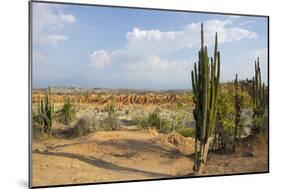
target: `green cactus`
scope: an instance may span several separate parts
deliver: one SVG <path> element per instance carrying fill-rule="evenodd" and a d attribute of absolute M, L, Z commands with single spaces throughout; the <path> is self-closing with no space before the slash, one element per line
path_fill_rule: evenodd
<path fill-rule="evenodd" d="M 268 107 L 267 108 L 268 97 L 268 93 L 264 83 L 262 83 L 261 78 L 261 73 L 260 69 L 259 58 L 257 58 L 257 59 L 255 62 L 255 75 L 253 78 L 253 126 L 251 131 L 254 133 L 258 133 L 266 129 L 266 119 L 265 121 L 266 116 L 265 113 Z"/>
<path fill-rule="evenodd" d="M 235 116 L 235 127 L 234 134 L 233 151 L 237 150 L 236 149 L 236 145 L 238 138 L 238 132 L 241 115 L 243 106 L 244 106 L 244 97 L 240 87 L 238 79 L 238 75 L 236 74 L 234 82 L 234 98 Z"/>
<path fill-rule="evenodd" d="M 45 98 L 40 100 L 38 103 L 38 117 L 40 121 L 39 121 L 42 125 L 42 131 L 41 129 L 42 134 L 52 135 L 52 128 L 54 116 L 54 104 L 52 103 L 51 94 L 51 88 L 49 87 L 46 93 Z"/>
<path fill-rule="evenodd" d="M 108 116 L 106 119 L 107 125 L 107 130 L 118 130 L 120 125 L 119 126 L 118 118 L 116 118 L 114 114 L 115 114 L 116 110 L 115 104 L 112 101 L 108 103 L 104 109 L 105 112 L 107 112 Z"/>
<path fill-rule="evenodd" d="M 253 113 L 253 118 L 258 117 L 260 117 L 264 115 L 266 107 L 266 91 L 264 82 L 262 85 L 261 76 L 261 75 L 259 63 L 259 58 L 258 56 L 257 61 L 255 61 L 255 77 L 253 77 L 253 106 L 254 104 Z"/>
<path fill-rule="evenodd" d="M 71 102 L 70 98 L 68 97 L 65 101 L 63 106 L 61 110 L 59 112 L 61 117 L 61 121 L 66 125 L 69 125 L 70 123 L 73 119 L 75 115 L 76 111 L 75 107 Z"/>
<path fill-rule="evenodd" d="M 209 59 L 207 51 L 207 47 L 204 47 L 204 37 L 203 24 L 201 24 L 201 48 L 199 52 L 199 59 L 198 64 L 195 63 L 194 65 L 194 69 L 191 73 L 192 81 L 193 95 L 194 95 L 193 99 L 195 106 L 193 113 L 194 118 L 196 122 L 195 135 L 195 147 L 194 170 L 195 174 L 201 173 L 202 166 L 206 163 L 206 161 L 210 143 L 212 140 L 212 135 L 214 128 L 216 117 L 216 113 L 217 111 L 216 106 L 219 89 L 220 69 L 220 53 L 218 50 L 217 33 L 215 37 L 214 58 Z M 198 153 L 198 141 L 200 145 L 199 154 Z M 199 66 L 197 71 L 197 65 Z"/>

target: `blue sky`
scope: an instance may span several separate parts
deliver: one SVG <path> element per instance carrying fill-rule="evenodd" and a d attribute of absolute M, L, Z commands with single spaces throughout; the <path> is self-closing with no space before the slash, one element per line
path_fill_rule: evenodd
<path fill-rule="evenodd" d="M 215 32 L 218 32 L 219 46 L 221 53 L 221 81 L 231 81 L 237 72 L 240 78 L 251 78 L 254 74 L 254 61 L 259 55 L 262 72 L 262 79 L 267 83 L 267 19 L 263 17 L 235 16 L 212 14 L 192 13 L 134 9 L 87 6 L 53 4 L 33 2 L 33 84 L 35 88 L 49 86 L 62 86 L 116 88 L 161 89 L 191 89 L 190 73 L 197 58 L 200 41 L 200 22 L 204 23 L 206 43 L 210 55 L 213 54 L 213 49 Z"/>

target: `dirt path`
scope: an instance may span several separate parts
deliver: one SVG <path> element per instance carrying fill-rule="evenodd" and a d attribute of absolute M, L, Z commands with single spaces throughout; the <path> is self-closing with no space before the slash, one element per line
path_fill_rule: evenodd
<path fill-rule="evenodd" d="M 42 142 L 37 141 L 33 141 L 33 186 L 85 183 L 143 179 L 164 178 L 178 176 L 185 176 L 192 173 L 193 161 L 192 157 L 193 151 L 193 140 L 189 138 L 185 138 L 178 135 L 162 135 L 160 134 L 156 136 L 146 131 L 116 131 L 112 132 L 99 132 L 93 133 L 78 139 L 70 140 L 49 139 Z M 208 174 L 219 174 L 238 171 L 242 172 L 256 170 L 258 166 L 260 171 L 265 170 L 266 156 L 252 157 L 248 158 L 239 157 L 239 167 L 237 161 L 231 156 L 225 157 L 216 154 L 210 157 L 210 162 L 207 167 L 205 173 Z M 224 163 L 228 161 L 231 161 L 227 167 Z"/>
<path fill-rule="evenodd" d="M 170 177 L 184 175 L 191 173 L 193 163 L 192 159 L 182 154 L 171 144 L 163 144 L 161 135 L 154 136 L 144 131 L 117 131 L 115 132 L 99 132 L 74 140 L 63 140 L 53 139 L 40 143 L 34 140 L 33 149 L 33 183 L 35 186 L 40 185 L 49 185 L 79 183 L 94 182 L 127 180 L 157 178 Z"/>

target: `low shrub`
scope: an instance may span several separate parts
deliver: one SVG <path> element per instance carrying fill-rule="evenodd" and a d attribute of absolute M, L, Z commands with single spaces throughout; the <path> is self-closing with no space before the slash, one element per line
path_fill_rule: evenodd
<path fill-rule="evenodd" d="M 120 128 L 120 123 L 118 118 L 112 116 L 110 117 L 106 117 L 105 119 L 101 120 L 96 123 L 97 124 L 96 128 L 97 130 L 110 131 L 119 130 Z"/>
<path fill-rule="evenodd" d="M 184 125 L 178 125 L 178 127 L 177 125 L 175 129 L 176 131 L 176 132 L 185 137 L 190 137 L 194 138 L 195 134 L 195 129 L 193 128 L 189 128 Z"/>
<path fill-rule="evenodd" d="M 83 117 L 82 119 L 81 117 L 73 127 L 70 127 L 64 130 L 60 130 L 58 131 L 56 136 L 58 137 L 69 138 L 74 138 L 83 136 L 89 133 L 94 131 L 95 129 L 95 127 L 92 121 L 89 117 Z"/>
<path fill-rule="evenodd" d="M 265 116 L 258 116 L 260 117 L 255 117 L 253 120 L 253 125 L 251 131 L 253 133 L 259 133 L 263 132 L 267 130 L 267 125 L 268 125 L 267 121 L 267 117 Z"/>
<path fill-rule="evenodd" d="M 153 127 L 160 131 L 165 124 L 166 124 L 168 123 L 164 120 L 166 119 L 162 119 L 159 114 L 158 112 L 153 112 L 149 114 L 148 119 L 148 123 L 150 127 Z"/>
<path fill-rule="evenodd" d="M 148 118 L 146 117 L 142 118 L 133 118 L 132 120 L 133 124 L 134 122 L 136 126 L 137 125 L 141 128 L 145 128 L 145 129 L 149 127 L 150 126 L 148 122 Z"/>
<path fill-rule="evenodd" d="M 172 132 L 172 126 L 171 128 L 170 124 L 164 124 L 160 130 L 157 131 L 160 133 L 162 133 L 167 134 L 171 132 Z"/>

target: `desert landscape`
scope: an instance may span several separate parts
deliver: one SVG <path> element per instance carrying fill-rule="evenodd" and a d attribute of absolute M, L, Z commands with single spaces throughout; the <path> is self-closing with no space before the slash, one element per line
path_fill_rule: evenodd
<path fill-rule="evenodd" d="M 166 179 L 269 172 L 269 103 L 267 31 L 267 18 L 259 17 L 183 12 L 169 12 L 154 10 L 128 10 L 111 7 L 79 6 L 54 6 L 38 2 L 34 4 L 34 45 L 32 71 L 32 120 L 30 125 L 32 137 L 32 183 L 32 187 L 41 187 L 126 181 Z"/>
<path fill-rule="evenodd" d="M 55 111 L 60 110 L 69 98 L 75 108 L 75 116 L 67 126 L 58 120 L 53 126 L 53 138 L 41 134 L 41 126 L 34 126 L 32 151 L 33 159 L 33 182 L 35 186 L 67 184 L 73 184 L 99 182 L 107 182 L 133 180 L 181 177 L 193 176 L 194 152 L 194 132 L 195 122 L 192 116 L 193 104 L 191 91 L 138 91 L 98 89 L 89 90 L 74 88 L 52 88 L 52 99 Z M 264 172 L 268 171 L 267 137 L 262 134 L 252 139 L 248 128 L 245 126 L 244 137 L 239 141 L 238 148 L 235 153 L 225 153 L 217 149 L 210 152 L 207 164 L 201 175 L 230 174 L 241 173 Z M 34 111 L 40 99 L 43 99 L 47 89 L 38 89 L 33 92 Z M 114 103 L 114 122 L 111 127 L 107 127 L 108 107 Z M 148 120 L 154 112 L 165 123 L 153 125 L 153 121 Z M 245 110 L 244 115 L 245 122 L 251 125 L 251 110 Z"/>

